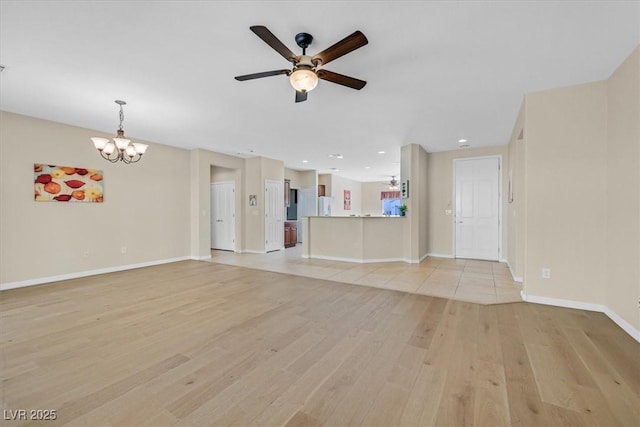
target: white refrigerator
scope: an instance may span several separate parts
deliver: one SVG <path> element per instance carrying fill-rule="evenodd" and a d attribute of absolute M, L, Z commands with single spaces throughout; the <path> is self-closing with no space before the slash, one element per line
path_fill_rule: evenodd
<path fill-rule="evenodd" d="M 322 197 L 318 197 L 318 216 L 331 216 L 331 211 L 332 197 L 320 196 Z"/>

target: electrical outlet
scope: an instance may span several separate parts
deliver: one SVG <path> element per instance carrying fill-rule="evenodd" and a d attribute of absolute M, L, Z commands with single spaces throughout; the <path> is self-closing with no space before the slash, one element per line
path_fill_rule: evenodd
<path fill-rule="evenodd" d="M 125 246 L 121 247 L 121 252 L 122 254 L 126 254 L 127 252 L 127 248 L 128 247 Z"/>
<path fill-rule="evenodd" d="M 546 279 L 550 279 L 551 277 L 551 270 L 552 269 L 544 267 L 546 268 L 542 268 L 542 273 L 541 271 L 542 277 L 542 278 Z"/>

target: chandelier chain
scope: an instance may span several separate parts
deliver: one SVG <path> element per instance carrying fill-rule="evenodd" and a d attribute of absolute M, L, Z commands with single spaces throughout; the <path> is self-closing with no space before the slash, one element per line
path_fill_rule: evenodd
<path fill-rule="evenodd" d="M 119 130 L 123 130 L 123 128 L 124 114 L 122 105 L 120 105 L 119 118 L 120 122 L 119 126 Z"/>

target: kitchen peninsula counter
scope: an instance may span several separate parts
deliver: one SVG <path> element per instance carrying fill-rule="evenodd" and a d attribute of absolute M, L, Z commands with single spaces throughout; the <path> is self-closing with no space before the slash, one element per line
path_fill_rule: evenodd
<path fill-rule="evenodd" d="M 302 257 L 307 258 L 314 258 L 361 263 L 378 262 L 405 261 L 404 250 L 402 238 L 404 228 L 407 224 L 406 217 L 368 216 L 312 216 L 303 218 Z"/>

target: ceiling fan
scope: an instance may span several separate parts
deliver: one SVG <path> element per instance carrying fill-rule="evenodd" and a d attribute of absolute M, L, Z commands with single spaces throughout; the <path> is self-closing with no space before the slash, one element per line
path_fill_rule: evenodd
<path fill-rule="evenodd" d="M 389 186 L 389 190 L 393 191 L 398 190 L 398 182 L 395 177 L 396 176 L 391 176 L 391 178 L 389 181 L 385 181 L 380 184 L 382 184 L 386 186 Z"/>
<path fill-rule="evenodd" d="M 272 33 L 264 26 L 251 26 L 250 28 L 253 32 L 282 56 L 293 64 L 293 68 L 262 72 L 234 77 L 239 81 L 243 81 L 283 74 L 289 76 L 290 82 L 296 91 L 295 103 L 306 101 L 308 92 L 314 89 L 320 79 L 355 89 L 360 90 L 366 85 L 366 81 L 318 68 L 367 44 L 368 40 L 361 31 L 356 31 L 323 51 L 312 56 L 306 55 L 306 49 L 312 44 L 313 36 L 307 33 L 300 33 L 295 36 L 296 44 L 302 48 L 302 55 L 297 55 L 288 48 Z"/>

